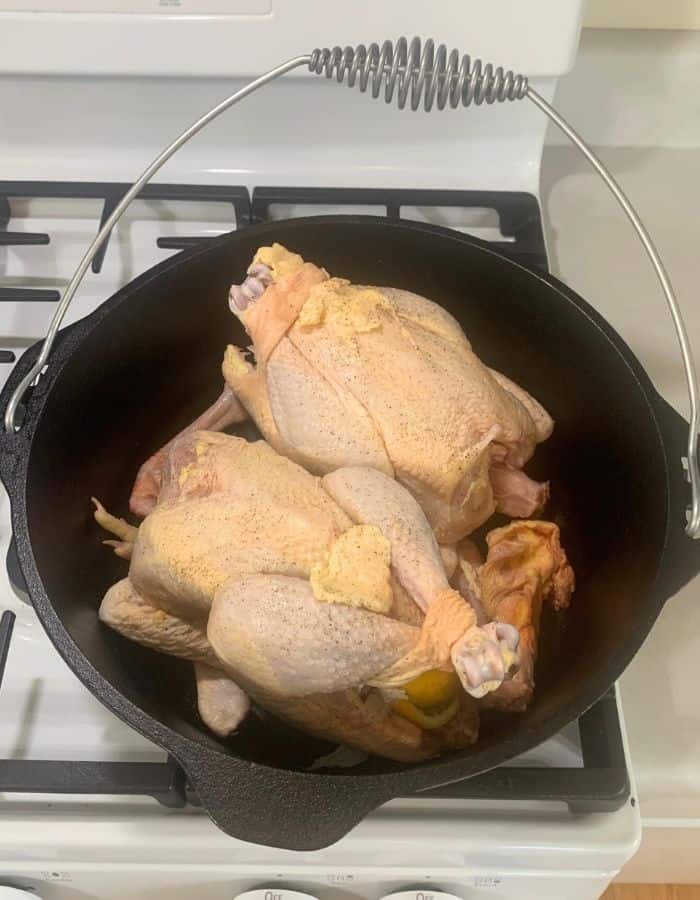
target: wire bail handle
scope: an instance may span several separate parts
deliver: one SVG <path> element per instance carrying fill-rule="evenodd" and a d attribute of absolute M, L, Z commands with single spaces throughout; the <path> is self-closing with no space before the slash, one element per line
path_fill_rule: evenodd
<path fill-rule="evenodd" d="M 149 165 L 122 198 L 96 235 L 76 269 L 52 317 L 42 348 L 35 362 L 16 387 L 5 410 L 4 427 L 7 434 L 19 430 L 16 421 L 18 409 L 28 390 L 39 378 L 49 358 L 57 333 L 79 285 L 97 252 L 132 200 L 169 159 L 195 135 L 225 111 L 259 89 L 294 69 L 304 66 L 314 73 L 369 93 L 378 99 L 383 87 L 385 103 L 395 101 L 400 109 L 441 109 L 528 99 L 546 115 L 583 155 L 605 184 L 624 212 L 642 244 L 661 286 L 675 329 L 680 349 L 689 397 L 690 419 L 686 459 L 681 460 L 691 486 L 691 504 L 685 529 L 687 535 L 696 540 L 700 535 L 700 469 L 698 463 L 699 396 L 695 364 L 682 314 L 669 278 L 654 243 L 634 208 L 613 176 L 568 122 L 538 93 L 530 86 L 526 77 L 459 53 L 433 41 L 402 37 L 395 44 L 390 41 L 378 44 L 316 49 L 309 54 L 295 57 L 268 71 L 216 105 L 173 140 Z"/>

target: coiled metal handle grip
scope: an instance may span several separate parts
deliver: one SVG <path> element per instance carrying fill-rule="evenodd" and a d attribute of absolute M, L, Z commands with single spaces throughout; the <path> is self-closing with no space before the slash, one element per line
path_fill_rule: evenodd
<path fill-rule="evenodd" d="M 444 43 L 437 46 L 431 38 L 423 44 L 419 38 L 414 38 L 409 44 L 405 38 L 400 38 L 395 45 L 390 41 L 385 41 L 380 48 L 376 43 L 364 46 L 313 50 L 309 66 L 310 71 L 341 82 L 345 80 L 350 87 L 358 86 L 363 93 L 369 88 L 373 98 L 378 98 L 383 85 L 385 102 L 391 103 L 396 90 L 398 108 L 403 109 L 409 102 L 412 110 L 417 110 L 423 100 L 423 109 L 430 111 L 435 104 L 440 111 L 448 105 L 452 108 L 521 99 L 527 95 L 528 78 L 464 55 L 460 58 L 457 50 L 448 51 Z"/>
<path fill-rule="evenodd" d="M 378 99 L 383 86 L 385 101 L 416 110 L 422 103 L 424 110 L 452 108 L 528 98 L 564 133 L 586 158 L 614 196 L 636 232 L 654 268 L 671 314 L 680 347 L 689 396 L 690 420 L 686 460 L 678 461 L 686 464 L 692 495 L 686 528 L 687 535 L 695 539 L 700 536 L 700 471 L 698 460 L 699 397 L 694 361 L 682 315 L 667 273 L 651 238 L 630 202 L 612 175 L 577 133 L 555 109 L 529 85 L 526 77 L 476 60 L 428 40 L 423 44 L 419 38 L 400 38 L 395 45 L 389 40 L 380 45 L 316 49 L 310 54 L 294 58 L 269 71 L 222 101 L 194 123 L 157 156 L 127 192 L 101 228 L 82 259 L 54 313 L 42 348 L 35 363 L 16 388 L 5 411 L 4 424 L 7 433 L 15 432 L 17 411 L 28 389 L 39 377 L 47 362 L 60 325 L 79 285 L 98 250 L 131 201 L 172 155 L 192 137 L 223 112 L 275 79 L 296 68 L 306 66 L 312 72 L 347 84 Z"/>

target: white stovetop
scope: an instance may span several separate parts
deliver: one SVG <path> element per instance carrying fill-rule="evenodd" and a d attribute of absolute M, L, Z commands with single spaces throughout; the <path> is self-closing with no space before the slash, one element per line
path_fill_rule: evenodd
<path fill-rule="evenodd" d="M 676 288 L 696 354 L 700 357 L 700 306 L 698 302 L 698 186 L 700 182 L 700 121 L 697 94 L 687 89 L 700 80 L 700 34 L 662 33 L 588 33 L 584 37 L 576 70 L 560 85 L 557 101 L 563 112 L 589 137 L 637 207 L 659 247 Z M 630 880 L 700 881 L 700 859 L 690 850 L 699 844 L 700 814 L 700 579 L 696 579 L 666 605 L 653 631 L 621 680 L 621 693 L 645 832 L 642 849 L 627 871 Z M 612 200 L 574 152 L 552 135 L 543 160 L 542 196 L 552 268 L 602 312 L 629 342 L 665 398 L 687 417 L 686 394 L 670 320 L 646 258 Z M 611 93 L 599 104 L 590 103 L 590 93 L 602 90 L 607 84 Z"/>

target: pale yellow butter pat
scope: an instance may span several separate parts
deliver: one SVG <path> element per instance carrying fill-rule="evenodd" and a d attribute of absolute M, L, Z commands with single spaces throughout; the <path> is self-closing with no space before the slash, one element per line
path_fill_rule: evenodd
<path fill-rule="evenodd" d="M 304 261 L 300 255 L 290 252 L 282 244 L 275 243 L 271 246 L 260 247 L 255 255 L 251 268 L 257 264 L 265 264 L 271 271 L 272 277 L 275 281 L 282 277 L 293 274 L 303 267 Z"/>
<path fill-rule="evenodd" d="M 297 320 L 300 326 L 305 327 L 314 327 L 323 323 L 325 311 L 324 297 L 317 293 L 312 289 L 310 295 L 304 303 L 301 309 Z"/>
<path fill-rule="evenodd" d="M 347 338 L 379 329 L 382 324 L 382 315 L 395 315 L 394 309 L 378 289 L 353 285 L 345 279 L 331 278 L 312 287 L 309 296 L 301 310 L 298 322 L 303 327 L 311 327 L 323 324 L 341 337 Z"/>
<path fill-rule="evenodd" d="M 322 562 L 316 563 L 311 569 L 310 580 L 314 596 L 322 602 L 342 604 L 366 609 L 381 614 L 388 614 L 393 602 L 390 571 L 391 549 L 389 542 L 378 528 L 372 525 L 356 525 L 347 530 L 334 541 Z"/>

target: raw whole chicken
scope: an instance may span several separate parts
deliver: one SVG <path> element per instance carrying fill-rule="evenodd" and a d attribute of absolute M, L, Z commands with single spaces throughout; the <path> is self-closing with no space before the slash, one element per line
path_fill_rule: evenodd
<path fill-rule="evenodd" d="M 521 471 L 537 445 L 551 434 L 553 422 L 540 404 L 508 378 L 482 365 L 457 322 L 436 303 L 402 289 L 353 285 L 277 245 L 259 248 L 243 284 L 231 287 L 230 306 L 250 335 L 256 363 L 249 362 L 241 350 L 229 345 L 223 363 L 225 392 L 189 429 L 220 430 L 250 415 L 268 442 L 281 453 L 315 473 L 325 474 L 346 466 L 369 467 L 399 480 L 420 503 L 440 543 L 451 544 L 465 537 L 498 510 L 510 516 L 527 517 L 537 514 L 547 499 L 548 485 L 534 482 Z M 131 497 L 131 510 L 145 516 L 156 502 L 166 447 L 142 466 Z"/>
<path fill-rule="evenodd" d="M 449 584 L 438 545 L 422 510 L 407 490 L 379 469 L 349 465 L 317 478 L 261 441 L 255 443 L 218 433 L 198 431 L 178 437 L 163 456 L 155 505 L 138 529 L 112 517 L 97 502 L 96 519 L 116 537 L 109 542 L 119 555 L 130 560 L 129 575 L 107 591 L 99 612 L 102 620 L 136 642 L 195 661 L 200 711 L 204 721 L 220 735 L 233 731 L 247 712 L 249 695 L 266 709 L 316 735 L 399 760 L 421 760 L 447 747 L 465 746 L 477 737 L 477 717 L 473 700 L 499 688 L 517 662 L 518 629 L 505 622 L 477 626 L 475 611 Z"/>

